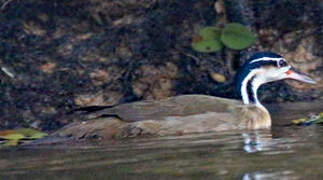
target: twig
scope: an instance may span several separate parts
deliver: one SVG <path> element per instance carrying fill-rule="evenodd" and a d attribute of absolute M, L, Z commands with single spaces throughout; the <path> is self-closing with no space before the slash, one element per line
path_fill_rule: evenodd
<path fill-rule="evenodd" d="M 196 62 L 200 62 L 201 60 L 197 57 L 191 54 L 183 52 L 185 51 L 180 50 L 179 52 L 186 56 L 191 58 L 195 60 Z"/>
<path fill-rule="evenodd" d="M 15 77 L 13 73 L 10 72 L 7 68 L 3 67 L 1 67 L 1 70 L 7 75 L 11 78 L 14 78 Z"/>
<path fill-rule="evenodd" d="M 7 5 L 13 1 L 14 0 L 8 0 L 4 2 L 1 7 L 1 10 L 4 10 Z"/>

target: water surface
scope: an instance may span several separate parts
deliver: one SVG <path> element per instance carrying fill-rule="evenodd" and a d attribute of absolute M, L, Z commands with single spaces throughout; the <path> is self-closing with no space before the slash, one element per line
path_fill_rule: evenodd
<path fill-rule="evenodd" d="M 31 148 L 21 147 L 0 150 L 0 179 L 110 179 L 226 179 L 241 179 L 245 180 L 258 179 L 323 179 L 323 126 L 318 125 L 306 126 L 284 126 L 290 122 L 288 114 L 295 116 L 305 114 L 306 108 L 301 110 L 296 110 L 274 115 L 274 127 L 270 130 L 246 131 L 229 131 L 218 133 L 210 133 L 153 138 L 132 139 L 114 142 L 96 143 L 84 143 L 72 145 L 45 145 Z M 317 106 L 319 111 L 321 106 Z"/>

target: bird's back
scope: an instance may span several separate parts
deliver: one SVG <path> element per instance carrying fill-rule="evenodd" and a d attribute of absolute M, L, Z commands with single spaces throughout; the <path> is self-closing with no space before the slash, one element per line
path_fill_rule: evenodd
<path fill-rule="evenodd" d="M 180 96 L 172 97 L 162 100 L 142 101 L 133 103 L 123 104 L 91 113 L 92 118 L 107 116 L 115 116 L 129 125 L 123 127 L 122 134 L 134 134 L 129 132 L 129 129 L 140 129 L 140 132 L 144 134 L 154 134 L 163 135 L 193 133 L 239 129 L 253 129 L 266 128 L 270 127 L 271 121 L 268 112 L 254 105 L 244 105 L 240 102 L 241 101 L 204 95 L 184 95 Z"/>
<path fill-rule="evenodd" d="M 162 120 L 168 117 L 175 116 L 185 117 L 194 115 L 203 114 L 210 112 L 219 113 L 232 113 L 232 107 L 241 106 L 242 104 L 240 101 L 229 99 L 210 96 L 204 95 L 183 95 L 181 96 L 176 96 L 161 100 L 149 100 L 123 104 L 113 107 L 104 109 L 90 114 L 91 118 L 95 118 L 101 116 L 116 116 L 127 122 L 132 122 L 148 120 Z"/>

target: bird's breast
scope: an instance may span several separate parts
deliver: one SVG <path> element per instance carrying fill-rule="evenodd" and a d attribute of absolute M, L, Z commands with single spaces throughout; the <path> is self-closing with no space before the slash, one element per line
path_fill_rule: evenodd
<path fill-rule="evenodd" d="M 270 128 L 271 126 L 271 118 L 269 112 L 263 107 L 259 107 L 255 105 L 243 105 L 245 106 L 237 107 L 236 111 L 238 112 L 234 113 L 239 117 L 236 118 L 240 118 L 240 122 L 239 127 L 242 129 L 257 129 Z"/>

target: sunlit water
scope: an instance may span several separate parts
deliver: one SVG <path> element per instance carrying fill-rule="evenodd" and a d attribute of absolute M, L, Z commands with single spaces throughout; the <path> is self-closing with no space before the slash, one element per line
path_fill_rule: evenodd
<path fill-rule="evenodd" d="M 229 131 L 218 133 L 210 133 L 170 137 L 133 139 L 102 144 L 60 145 L 51 145 L 29 148 L 14 148 L 0 150 L 0 179 L 78 179 L 195 179 L 241 179 L 245 180 L 270 179 L 323 179 L 323 126 L 318 125 L 306 126 L 282 126 L 276 125 L 270 130 L 246 131 Z"/>

